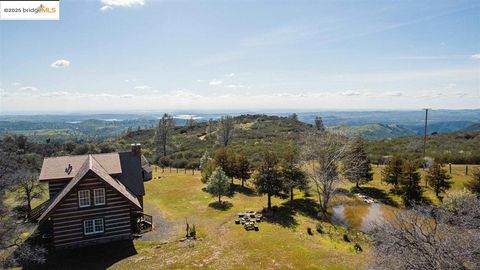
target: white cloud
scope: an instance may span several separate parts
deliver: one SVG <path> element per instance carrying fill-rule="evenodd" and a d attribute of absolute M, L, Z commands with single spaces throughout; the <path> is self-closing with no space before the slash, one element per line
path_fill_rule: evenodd
<path fill-rule="evenodd" d="M 469 55 L 418 55 L 416 56 L 408 56 L 392 57 L 388 59 L 410 60 L 445 60 L 460 59 L 464 59 L 468 58 Z"/>
<path fill-rule="evenodd" d="M 112 6 L 108 6 L 107 5 L 103 6 L 99 9 L 102 11 L 107 11 L 113 9 Z"/>
<path fill-rule="evenodd" d="M 228 77 L 234 77 L 235 75 L 235 73 L 228 73 L 230 74 L 226 74 L 223 76 Z"/>
<path fill-rule="evenodd" d="M 61 59 L 57 60 L 50 65 L 50 67 L 55 68 L 65 68 L 69 66 L 70 65 L 70 61 L 64 59 Z"/>
<path fill-rule="evenodd" d="M 153 88 L 147 85 L 142 85 L 140 86 L 135 86 L 134 89 L 137 90 L 149 90 Z"/>
<path fill-rule="evenodd" d="M 225 85 L 226 88 L 242 88 L 246 87 L 244 85 L 236 84 L 228 84 L 230 85 Z"/>
<path fill-rule="evenodd" d="M 168 93 L 170 94 L 164 95 L 168 97 L 183 98 L 194 98 L 192 99 L 202 98 L 202 96 L 194 93 L 190 91 L 183 89 L 182 90 L 172 91 Z"/>
<path fill-rule="evenodd" d="M 464 97 L 468 95 L 466 92 L 458 91 L 460 92 L 456 92 L 454 95 L 458 97 Z"/>
<path fill-rule="evenodd" d="M 51 92 L 47 92 L 40 95 L 42 97 L 55 97 L 66 96 L 70 95 L 70 93 L 65 91 L 53 91 Z"/>
<path fill-rule="evenodd" d="M 398 91 L 390 91 L 392 92 L 387 92 L 383 95 L 387 96 L 398 97 L 403 96 L 403 93 Z"/>
<path fill-rule="evenodd" d="M 100 1 L 103 6 L 99 10 L 106 11 L 110 10 L 116 7 L 129 7 L 142 6 L 146 3 L 145 2 L 144 0 L 102 0 Z"/>
<path fill-rule="evenodd" d="M 447 84 L 445 88 L 448 89 L 452 89 L 456 88 L 457 84 L 453 83 L 448 83 L 450 84 Z"/>
<path fill-rule="evenodd" d="M 475 54 L 471 56 L 474 60 L 475 59 L 480 60 L 480 53 L 476 54 Z"/>
<path fill-rule="evenodd" d="M 38 91 L 38 88 L 31 86 L 25 86 L 20 88 L 17 90 L 28 92 L 33 92 Z"/>
<path fill-rule="evenodd" d="M 198 79 L 197 82 L 200 83 L 204 82 L 206 80 Z"/>
<path fill-rule="evenodd" d="M 17 87 L 21 85 L 22 84 L 18 82 L 14 82 L 12 83 L 11 84 L 11 85 Z"/>
<path fill-rule="evenodd" d="M 214 86 L 221 85 L 223 82 L 219 80 L 214 79 L 210 81 L 209 84 L 210 85 Z"/>
<path fill-rule="evenodd" d="M 346 96 L 357 96 L 361 95 L 361 93 L 357 91 L 353 91 L 349 90 L 348 91 L 342 92 L 341 95 Z"/>

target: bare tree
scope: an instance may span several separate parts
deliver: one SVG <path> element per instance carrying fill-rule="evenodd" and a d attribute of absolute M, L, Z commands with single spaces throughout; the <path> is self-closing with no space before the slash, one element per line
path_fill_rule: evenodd
<path fill-rule="evenodd" d="M 315 128 L 320 132 L 326 131 L 325 130 L 325 128 L 322 118 L 323 117 L 317 116 L 315 118 Z"/>
<path fill-rule="evenodd" d="M 185 126 L 189 128 L 193 128 L 196 123 L 195 119 L 194 119 L 192 115 L 190 118 L 185 121 Z"/>
<path fill-rule="evenodd" d="M 154 140 L 154 145 L 155 143 L 157 157 L 163 156 L 164 158 L 167 154 L 167 145 L 169 144 L 175 123 L 173 117 L 167 114 L 164 114 L 160 120 L 157 126 L 155 135 Z"/>
<path fill-rule="evenodd" d="M 26 212 L 27 218 L 30 218 L 31 213 L 32 209 L 31 204 L 34 199 L 40 198 L 43 194 L 44 190 L 44 186 L 39 183 L 38 178 L 38 174 L 29 170 L 21 169 L 16 172 L 14 177 L 13 184 L 13 188 L 17 192 L 17 196 L 19 200 L 26 204 Z"/>
<path fill-rule="evenodd" d="M 343 178 L 338 169 L 347 152 L 350 147 L 348 138 L 340 134 L 328 132 L 316 133 L 307 134 L 303 150 L 303 160 L 307 168 L 307 175 L 313 183 L 318 199 L 322 216 L 326 216 L 330 200 L 339 184 L 342 182 Z M 352 166 L 343 170 L 343 174 L 346 174 L 358 169 L 356 166 Z"/>
<path fill-rule="evenodd" d="M 232 116 L 222 116 L 218 123 L 219 124 L 218 133 L 220 143 L 225 147 L 229 144 L 232 138 L 234 129 L 234 120 Z"/>
<path fill-rule="evenodd" d="M 207 132 L 206 137 L 210 138 L 213 131 L 214 123 L 213 119 L 211 118 L 209 118 L 207 123 L 206 134 Z"/>
<path fill-rule="evenodd" d="M 0 268 L 5 268 L 17 265 L 27 261 L 41 263 L 45 261 L 45 249 L 27 244 L 21 236 L 21 234 L 24 230 L 23 226 L 17 223 L 10 209 L 4 205 L 5 190 L 11 190 L 15 183 L 16 173 L 14 169 L 18 166 L 18 159 L 17 155 L 2 143 L 0 146 L 0 254 L 5 255 L 12 254 L 9 251 L 15 250 L 12 255 L 6 257 L 0 256 Z"/>
<path fill-rule="evenodd" d="M 371 233 L 374 245 L 371 269 L 476 269 L 480 268 L 480 248 L 478 244 L 480 240 L 480 200 L 472 196 L 465 204 L 461 204 L 458 209 L 452 209 L 440 208 L 432 206 L 416 206 L 409 210 L 401 211 L 396 211 L 392 218 L 384 221 L 373 229 Z"/>

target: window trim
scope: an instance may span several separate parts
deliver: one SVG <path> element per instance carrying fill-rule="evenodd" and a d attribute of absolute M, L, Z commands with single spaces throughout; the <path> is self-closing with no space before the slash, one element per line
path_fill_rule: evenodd
<path fill-rule="evenodd" d="M 97 188 L 93 189 L 93 201 L 95 206 L 102 206 L 106 205 L 106 192 L 105 188 Z M 96 191 L 98 190 L 103 190 L 103 203 L 97 203 L 96 200 L 97 196 L 96 198 Z"/>
<path fill-rule="evenodd" d="M 91 219 L 83 220 L 83 232 L 85 236 L 100 234 L 105 232 L 105 221 L 103 217 L 101 218 L 95 218 Z M 91 221 L 92 223 L 92 232 L 86 232 L 86 223 Z M 102 230 L 97 231 L 96 228 L 97 222 L 100 221 L 101 219 L 102 229 Z"/>
<path fill-rule="evenodd" d="M 82 190 L 80 190 L 77 192 L 78 196 L 78 202 L 79 208 L 86 208 L 91 206 L 91 203 L 90 190 L 86 189 Z M 88 193 L 88 205 L 82 205 L 81 202 L 81 195 L 80 197 L 81 192 L 86 192 L 87 195 Z"/>

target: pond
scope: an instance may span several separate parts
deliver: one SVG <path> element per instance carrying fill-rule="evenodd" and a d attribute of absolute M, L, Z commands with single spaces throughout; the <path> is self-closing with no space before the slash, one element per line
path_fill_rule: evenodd
<path fill-rule="evenodd" d="M 342 204 L 332 207 L 332 215 L 331 219 L 332 223 L 346 227 L 355 229 L 366 232 L 370 230 L 376 223 L 381 222 L 392 215 L 394 210 L 393 207 L 378 203 L 373 203 L 369 204 Z"/>

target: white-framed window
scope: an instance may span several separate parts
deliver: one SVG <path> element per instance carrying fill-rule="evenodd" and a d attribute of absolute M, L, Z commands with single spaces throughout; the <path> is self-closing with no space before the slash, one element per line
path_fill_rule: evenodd
<path fill-rule="evenodd" d="M 83 221 L 84 229 L 84 234 L 86 235 L 90 235 L 104 232 L 104 222 L 103 218 L 98 218 L 94 219 L 86 220 Z"/>
<path fill-rule="evenodd" d="M 94 198 L 94 204 L 95 206 L 104 205 L 106 204 L 105 191 L 105 189 L 103 188 L 98 188 L 93 190 Z"/>
<path fill-rule="evenodd" d="M 90 191 L 88 190 L 79 190 L 78 193 L 78 197 L 79 207 L 81 208 L 85 207 L 89 207 L 90 205 Z"/>

